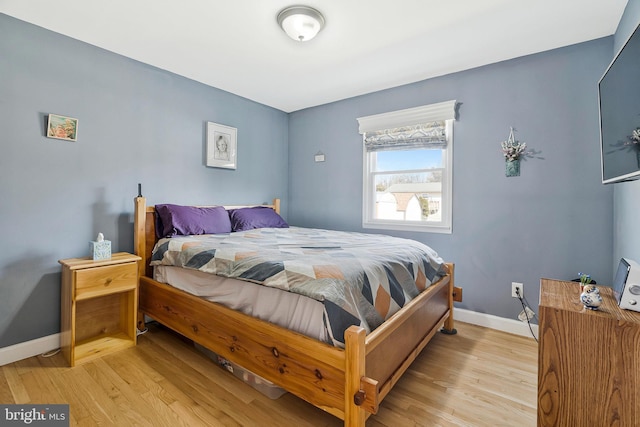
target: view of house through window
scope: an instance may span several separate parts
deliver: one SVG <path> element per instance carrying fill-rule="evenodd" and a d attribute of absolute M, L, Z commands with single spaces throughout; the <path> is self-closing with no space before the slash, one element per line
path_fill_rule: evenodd
<path fill-rule="evenodd" d="M 414 149 L 413 150 L 383 151 L 372 153 L 372 164 L 376 166 L 372 173 L 375 185 L 375 202 L 374 219 L 385 220 L 400 220 L 441 222 L 442 218 L 441 204 L 442 198 L 443 155 L 440 149 Z"/>

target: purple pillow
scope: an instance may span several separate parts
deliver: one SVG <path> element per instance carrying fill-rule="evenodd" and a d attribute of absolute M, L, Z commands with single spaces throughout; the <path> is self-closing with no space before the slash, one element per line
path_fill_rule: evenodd
<path fill-rule="evenodd" d="M 231 221 L 232 231 L 240 231 L 261 228 L 288 228 L 289 226 L 283 218 L 271 208 L 267 207 L 260 206 L 256 207 L 234 209 L 229 211 Z"/>
<path fill-rule="evenodd" d="M 231 232 L 231 223 L 227 212 L 222 206 L 210 207 L 203 207 L 185 206 L 169 204 L 162 204 L 154 206 L 160 221 L 161 227 L 157 227 L 159 236 L 162 237 L 171 237 L 178 235 L 218 234 Z"/>

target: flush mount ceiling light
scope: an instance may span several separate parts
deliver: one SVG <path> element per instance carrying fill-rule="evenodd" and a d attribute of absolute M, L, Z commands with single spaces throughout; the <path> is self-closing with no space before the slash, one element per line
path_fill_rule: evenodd
<path fill-rule="evenodd" d="M 292 6 L 286 8 L 279 12 L 277 19 L 278 23 L 289 37 L 297 41 L 308 41 L 315 37 L 319 31 L 323 28 L 325 21 L 323 15 L 317 10 L 307 6 Z"/>

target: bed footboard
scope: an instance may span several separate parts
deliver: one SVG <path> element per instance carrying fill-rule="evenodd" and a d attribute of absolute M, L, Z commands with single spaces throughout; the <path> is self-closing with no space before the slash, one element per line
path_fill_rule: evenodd
<path fill-rule="evenodd" d="M 367 336 L 363 328 L 351 326 L 345 336 L 345 350 L 336 348 L 272 324 L 256 319 L 214 303 L 209 302 L 143 276 L 140 285 L 140 310 L 157 321 L 241 366 L 274 383 L 314 405 L 344 420 L 346 426 L 363 426 L 367 416 L 377 412 L 379 403 L 384 398 L 437 331 L 450 313 L 447 307 L 438 314 L 423 315 L 435 306 L 442 306 L 441 297 L 448 292 L 450 282 L 447 278 L 433 287 L 430 297 L 421 303 L 416 303 L 407 315 L 399 316 Z M 411 334 L 411 339 L 398 338 L 426 320 L 430 324 L 428 328 Z"/>

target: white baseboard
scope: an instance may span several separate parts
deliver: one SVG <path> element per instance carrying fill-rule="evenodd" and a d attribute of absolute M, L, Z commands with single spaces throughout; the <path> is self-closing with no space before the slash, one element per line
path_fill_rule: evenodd
<path fill-rule="evenodd" d="M 60 347 L 60 333 L 59 333 L 29 341 L 2 348 L 0 348 L 0 366 L 8 364 L 34 356 L 56 349 Z"/>
<path fill-rule="evenodd" d="M 458 321 L 463 322 L 498 330 L 505 332 L 532 338 L 531 332 L 527 323 L 516 320 L 505 318 L 483 313 L 476 312 L 464 309 L 460 309 L 454 308 L 454 321 Z M 536 337 L 538 337 L 538 325 L 534 324 L 530 325 Z"/>

